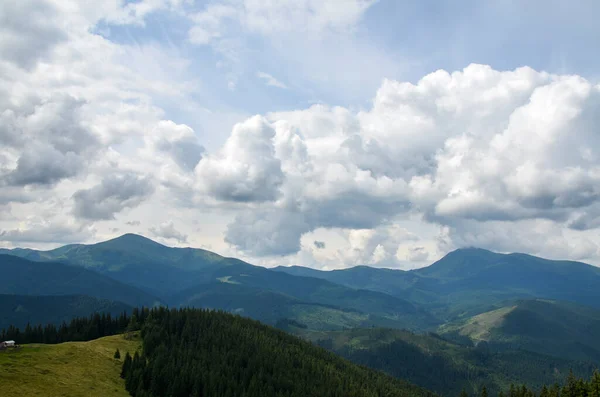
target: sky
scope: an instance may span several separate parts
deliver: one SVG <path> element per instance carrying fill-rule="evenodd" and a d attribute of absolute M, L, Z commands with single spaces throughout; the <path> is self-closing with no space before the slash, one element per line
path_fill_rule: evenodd
<path fill-rule="evenodd" d="M 0 247 L 52 248 L 69 243 L 95 243 L 127 233 L 138 233 L 170 246 L 192 246 L 243 259 L 260 266 L 299 265 L 328 270 L 361 265 L 406 269 L 425 266 L 460 247 L 478 247 L 500 252 L 522 252 L 549 258 L 580 260 L 600 266 L 600 54 L 596 50 L 600 37 L 600 2 L 593 0 L 564 1 L 556 0 L 412 0 L 143 0 L 133 1 L 23 0 L 0 2 Z"/>

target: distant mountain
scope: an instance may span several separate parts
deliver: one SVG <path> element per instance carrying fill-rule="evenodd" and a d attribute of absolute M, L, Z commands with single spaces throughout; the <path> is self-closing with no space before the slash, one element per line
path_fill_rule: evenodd
<path fill-rule="evenodd" d="M 403 299 L 374 291 L 354 289 L 317 278 L 295 276 L 252 265 L 237 259 L 223 257 L 208 251 L 186 248 L 170 248 L 140 236 L 128 234 L 106 242 L 90 245 L 70 245 L 50 251 L 10 250 L 11 254 L 39 261 L 58 260 L 94 271 L 153 293 L 171 306 L 188 305 L 230 310 L 237 309 L 245 310 L 246 315 L 272 323 L 273 317 L 281 314 L 294 319 L 307 318 L 307 312 L 320 312 L 311 317 L 310 323 L 325 326 L 322 322 L 329 317 L 333 320 L 328 329 L 336 329 L 341 326 L 374 325 L 414 329 L 422 329 L 438 326 L 440 322 L 426 311 Z M 282 311 L 267 298 L 282 294 L 282 299 L 290 304 Z M 258 310 L 258 301 L 268 306 Z M 298 302 L 309 304 L 301 310 Z"/>
<path fill-rule="evenodd" d="M 238 309 L 250 316 L 271 323 L 278 318 L 291 318 L 312 324 L 319 324 L 317 330 L 324 327 L 330 329 L 363 325 L 374 325 L 415 329 L 425 329 L 440 323 L 426 311 L 405 300 L 373 291 L 357 290 L 316 278 L 295 276 L 244 263 L 239 263 L 215 270 L 212 274 L 214 282 L 198 285 L 171 296 L 168 301 L 173 305 L 186 305 L 227 309 Z M 329 326 L 323 323 L 326 319 L 330 322 Z"/>
<path fill-rule="evenodd" d="M 409 314 L 396 318 L 392 318 L 348 308 L 300 299 L 278 292 L 240 284 L 233 280 L 225 279 L 223 282 L 199 285 L 175 295 L 170 300 L 174 306 L 219 309 L 249 317 L 270 325 L 275 325 L 282 321 L 293 321 L 314 330 L 335 330 L 359 327 L 384 326 L 402 328 L 423 328 L 422 320 L 418 318 L 413 319 Z"/>
<path fill-rule="evenodd" d="M 94 313 L 109 313 L 114 316 L 126 311 L 130 311 L 132 307 L 123 303 L 80 295 L 52 296 L 0 295 L 0 330 L 12 325 L 22 329 L 29 323 L 33 326 L 40 324 L 60 324 L 64 321 L 68 322 L 75 317 L 86 317 Z"/>
<path fill-rule="evenodd" d="M 387 293 L 421 305 L 444 319 L 450 320 L 462 317 L 466 317 L 492 309 L 501 302 L 513 299 L 542 298 L 569 301 L 600 308 L 600 268 L 583 263 L 570 261 L 554 261 L 523 254 L 500 254 L 481 249 L 470 248 L 453 251 L 429 267 L 408 271 L 359 267 L 343 270 L 327 272 L 303 269 L 298 267 L 288 268 L 280 267 L 275 270 L 297 275 L 310 275 L 354 288 L 360 288 Z"/>
<path fill-rule="evenodd" d="M 124 303 L 133 306 L 151 306 L 159 302 L 158 298 L 132 286 L 127 285 L 95 272 L 84 268 L 55 262 L 36 262 L 10 255 L 0 255 L 0 294 L 23 295 L 86 295 L 102 299 L 106 299 Z"/>
<path fill-rule="evenodd" d="M 88 245 L 78 244 L 64 246 L 50 251 L 40 251 L 28 249 L 0 250 L 0 254 L 4 253 L 21 257 L 35 261 L 58 261 L 83 267 L 96 272 L 107 275 L 119 281 L 144 289 L 153 294 L 164 296 L 195 285 L 199 283 L 208 281 L 205 277 L 207 271 L 213 268 L 239 262 L 237 259 L 228 259 L 206 250 L 189 248 L 174 248 L 165 246 L 144 237 L 133 234 L 126 234 L 120 237 L 100 243 Z"/>
<path fill-rule="evenodd" d="M 297 328 L 291 331 L 356 363 L 377 369 L 425 388 L 436 392 L 443 396 L 458 396 L 463 388 L 471 395 L 478 395 L 484 384 L 492 396 L 501 390 L 508 391 L 510 384 L 527 384 L 537 389 L 544 384 L 563 383 L 572 369 L 576 375 L 586 377 L 592 374 L 594 365 L 523 351 L 506 351 L 493 353 L 488 350 L 457 344 L 439 337 L 435 334 L 415 334 L 407 331 L 377 328 L 361 329 L 327 332 L 319 332 Z"/>
<path fill-rule="evenodd" d="M 464 336 L 468 337 L 475 342 L 486 342 L 491 349 L 512 350 L 518 349 L 577 360 L 591 361 L 600 364 L 600 310 L 585 307 L 570 303 L 542 300 L 524 300 L 508 306 L 484 313 L 478 315 L 456 324 L 446 324 L 439 329 L 442 334 Z"/>

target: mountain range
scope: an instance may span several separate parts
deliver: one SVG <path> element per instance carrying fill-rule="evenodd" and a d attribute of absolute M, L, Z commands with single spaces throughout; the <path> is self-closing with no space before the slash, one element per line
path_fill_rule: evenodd
<path fill-rule="evenodd" d="M 268 269 L 199 249 L 168 247 L 138 235 L 129 234 L 97 244 L 74 244 L 47 251 L 24 249 L 0 249 L 0 295 L 3 325 L 11 323 L 60 321 L 89 312 L 125 310 L 134 306 L 194 307 L 220 309 L 250 317 L 271 325 L 292 324 L 294 328 L 308 332 L 345 332 L 351 329 L 405 329 L 415 332 L 435 332 L 450 343 L 458 343 L 468 349 L 485 342 L 487 347 L 498 352 L 522 350 L 567 359 L 600 363 L 600 346 L 594 341 L 600 316 L 600 269 L 580 262 L 549 260 L 523 254 L 500 254 L 476 248 L 459 249 L 450 253 L 430 266 L 410 271 L 379 269 L 362 266 L 342 270 L 324 271 L 300 267 L 280 267 Z"/>
<path fill-rule="evenodd" d="M 600 309 L 600 268 L 579 262 L 549 260 L 525 254 L 500 254 L 481 249 L 469 248 L 451 252 L 430 266 L 410 271 L 379 269 L 361 266 L 343 270 L 321 271 L 300 267 L 279 267 L 274 270 L 301 276 L 308 276 L 323 279 L 353 288 L 373 290 L 408 300 L 425 308 L 444 322 L 466 317 L 495 308 L 508 300 L 540 298 L 569 301 Z"/>

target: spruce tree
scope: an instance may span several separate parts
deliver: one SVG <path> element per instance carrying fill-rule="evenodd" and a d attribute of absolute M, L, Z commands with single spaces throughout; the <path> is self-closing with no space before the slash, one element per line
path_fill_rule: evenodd
<path fill-rule="evenodd" d="M 481 397 L 488 397 L 488 392 L 486 387 L 485 384 L 482 388 L 481 393 Z"/>
<path fill-rule="evenodd" d="M 131 368 L 132 362 L 132 358 L 129 352 L 126 352 L 125 358 L 123 364 L 121 374 L 121 378 L 126 378 L 127 375 Z"/>

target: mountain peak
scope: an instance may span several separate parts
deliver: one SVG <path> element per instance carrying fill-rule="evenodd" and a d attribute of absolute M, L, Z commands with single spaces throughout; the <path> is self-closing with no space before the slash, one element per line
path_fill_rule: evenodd
<path fill-rule="evenodd" d="M 442 258 L 431 265 L 427 267 L 414 271 L 424 275 L 442 277 L 463 277 L 471 273 L 477 269 L 489 265 L 505 255 L 484 249 L 472 247 L 467 247 L 455 250 L 447 254 Z"/>
<path fill-rule="evenodd" d="M 108 244 L 121 243 L 141 245 L 142 244 L 147 245 L 160 246 L 164 246 L 164 245 L 144 236 L 132 233 L 127 233 L 117 237 L 97 244 Z"/>

